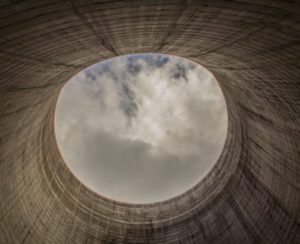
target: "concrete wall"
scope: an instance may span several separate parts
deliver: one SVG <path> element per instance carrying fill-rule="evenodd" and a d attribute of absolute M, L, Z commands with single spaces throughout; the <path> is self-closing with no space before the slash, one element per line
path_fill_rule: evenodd
<path fill-rule="evenodd" d="M 131 1 L 101 0 L 75 1 L 61 0 L 1 0 L 0 5 L 0 201 L 0 243 L 184 243 L 246 243 L 300 243 L 300 45 L 300 6 L 297 0 L 238 0 L 234 1 L 216 0 L 149 0 Z M 229 126 L 226 144 L 217 164 L 206 178 L 191 190 L 173 199 L 156 204 L 134 205 L 111 201 L 90 191 L 75 178 L 65 165 L 59 152 L 54 137 L 53 118 L 57 96 L 64 83 L 77 72 L 86 67 L 102 60 L 120 55 L 139 52 L 157 52 L 181 56 L 200 63 L 215 75 L 226 97 L 229 116 Z"/>

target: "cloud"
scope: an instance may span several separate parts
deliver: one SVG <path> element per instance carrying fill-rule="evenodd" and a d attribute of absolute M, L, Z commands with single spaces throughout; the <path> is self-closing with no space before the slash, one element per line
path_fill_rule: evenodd
<path fill-rule="evenodd" d="M 210 73 L 200 66 L 182 59 L 170 56 L 155 54 L 139 54 L 125 56 L 109 60 L 88 68 L 77 75 L 65 86 L 58 100 L 55 123 L 57 140 L 63 156 L 70 168 L 88 187 L 105 196 L 126 202 L 141 203 L 153 202 L 167 199 L 186 191 L 204 177 L 217 159 L 224 143 L 227 128 L 226 107 L 222 94 L 216 82 Z"/>

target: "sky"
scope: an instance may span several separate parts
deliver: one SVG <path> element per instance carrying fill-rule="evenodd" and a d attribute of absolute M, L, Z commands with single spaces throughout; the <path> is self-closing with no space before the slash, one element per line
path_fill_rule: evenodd
<path fill-rule="evenodd" d="M 130 203 L 151 203 L 169 199 L 187 191 L 205 177 L 217 160 L 223 147 L 227 129 L 227 113 L 224 98 L 218 84 L 210 72 L 198 64 L 178 57 L 158 54 L 135 54 L 114 58 L 91 66 L 74 76 L 63 88 L 58 99 L 55 116 L 55 129 L 57 142 L 63 158 L 70 169 L 87 187 L 105 197 L 115 200 Z"/>

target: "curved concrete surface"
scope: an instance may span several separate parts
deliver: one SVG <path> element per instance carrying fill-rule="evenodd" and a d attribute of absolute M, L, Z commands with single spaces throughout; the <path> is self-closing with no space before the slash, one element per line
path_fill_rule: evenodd
<path fill-rule="evenodd" d="M 153 1 L 105 1 L 5 0 L 0 2 L 0 62 L 1 66 L 0 101 L 0 243 L 210 243 L 300 243 L 300 141 L 299 26 L 299 4 L 295 1 L 266 0 L 216 1 L 169 0 Z M 115 56 L 139 52 L 154 52 L 170 54 L 188 58 L 206 67 L 214 74 L 223 90 L 228 106 L 228 133 L 224 149 L 215 167 L 198 185 L 178 197 L 159 203 L 143 205 L 134 205 L 111 201 L 92 192 L 80 183 L 67 168 L 60 155 L 55 142 L 53 116 L 57 97 L 63 84 L 78 71 L 92 64 Z"/>

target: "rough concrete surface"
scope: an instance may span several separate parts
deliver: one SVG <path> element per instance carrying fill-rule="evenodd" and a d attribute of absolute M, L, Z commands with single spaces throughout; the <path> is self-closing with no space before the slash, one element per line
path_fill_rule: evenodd
<path fill-rule="evenodd" d="M 300 5 L 298 0 L 211 0 L 145 0 L 135 1 L 99 0 L 75 1 L 61 0 L 1 0 L 0 5 L 0 226 L 0 243 L 183 243 L 244 243 L 300 243 L 300 48 L 299 44 L 300 28 Z M 229 125 L 225 147 L 215 167 L 198 185 L 178 197 L 159 203 L 143 205 L 135 205 L 112 201 L 90 191 L 75 178 L 63 162 L 55 141 L 53 119 L 57 96 L 64 83 L 77 72 L 92 64 L 115 56 L 143 52 L 155 52 L 175 55 L 190 59 L 209 69 L 216 77 L 224 93 L 228 107 Z"/>

